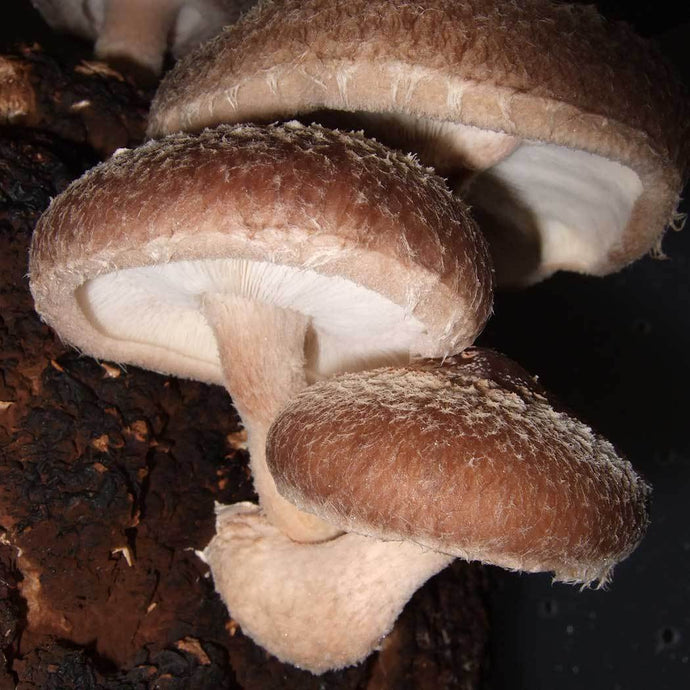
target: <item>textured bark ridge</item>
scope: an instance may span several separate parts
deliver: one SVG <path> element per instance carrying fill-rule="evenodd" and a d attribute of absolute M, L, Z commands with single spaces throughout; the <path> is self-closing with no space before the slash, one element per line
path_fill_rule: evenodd
<path fill-rule="evenodd" d="M 0 656 L 0 689 L 33 690 L 83 688 L 98 690 L 166 688 L 441 688 L 476 687 L 481 673 L 487 633 L 485 570 L 457 563 L 434 579 L 414 597 L 379 652 L 363 665 L 318 677 L 280 663 L 251 642 L 228 616 L 194 550 L 204 547 L 214 532 L 214 502 L 254 501 L 243 442 L 236 415 L 225 390 L 96 361 L 66 347 L 35 315 L 26 277 L 28 245 L 35 221 L 50 199 L 109 149 L 89 139 L 90 128 L 69 132 L 57 126 L 61 116 L 51 113 L 22 127 L 7 125 L 0 133 Z M 131 89 L 131 102 L 122 104 L 126 122 L 137 121 L 141 97 Z M 116 146 L 137 144 L 136 126 Z M 51 64 L 51 58 L 29 49 L 41 66 Z"/>
<path fill-rule="evenodd" d="M 0 125 L 24 126 L 52 132 L 61 138 L 78 144 L 87 145 L 104 157 L 116 150 L 142 139 L 148 106 L 148 95 L 135 89 L 117 72 L 102 63 L 81 59 L 78 53 L 67 52 L 59 58 L 46 54 L 38 44 L 22 44 L 14 47 L 0 56 Z"/>

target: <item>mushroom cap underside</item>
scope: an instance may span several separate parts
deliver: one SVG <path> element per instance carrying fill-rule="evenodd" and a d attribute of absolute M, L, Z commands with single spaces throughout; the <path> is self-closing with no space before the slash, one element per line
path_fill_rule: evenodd
<path fill-rule="evenodd" d="M 393 349 L 441 354 L 458 351 L 474 340 L 491 310 L 492 276 L 486 245 L 464 206 L 448 192 L 440 178 L 413 161 L 361 136 L 293 123 L 282 126 L 221 127 L 195 135 L 178 134 L 118 154 L 85 174 L 54 200 L 37 225 L 30 257 L 31 288 L 39 314 L 67 341 L 92 355 L 211 382 L 223 380 L 213 335 L 199 310 L 205 292 L 240 294 L 306 313 L 324 350 L 344 338 L 344 348 L 354 353 Z"/>
<path fill-rule="evenodd" d="M 386 539 L 407 539 L 444 553 L 526 571 L 553 571 L 557 579 L 580 582 L 605 581 L 614 565 L 633 551 L 648 525 L 646 502 L 649 489 L 611 444 L 569 413 L 558 409 L 550 396 L 519 366 L 493 351 L 470 348 L 443 363 L 426 359 L 404 367 L 341 375 L 305 389 L 287 405 L 272 424 L 267 443 L 267 461 L 280 493 L 301 509 L 313 513 L 344 530 Z"/>

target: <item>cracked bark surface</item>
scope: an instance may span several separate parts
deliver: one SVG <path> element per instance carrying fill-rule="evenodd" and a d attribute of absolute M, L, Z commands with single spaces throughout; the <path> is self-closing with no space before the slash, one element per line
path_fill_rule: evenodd
<path fill-rule="evenodd" d="M 0 688 L 40 689 L 269 688 L 477 688 L 482 671 L 488 627 L 486 610 L 487 576 L 483 568 L 458 562 L 437 576 L 415 595 L 379 652 L 359 666 L 317 677 L 277 661 L 241 634 L 215 593 L 205 566 L 194 553 L 210 540 L 214 529 L 213 503 L 255 500 L 236 412 L 223 389 L 96 361 L 63 345 L 35 314 L 27 283 L 27 252 L 33 225 L 51 197 L 116 146 L 136 145 L 143 129 L 142 94 L 107 72 L 93 82 L 106 93 L 118 90 L 115 119 L 122 127 L 113 127 L 112 102 L 104 98 L 105 116 L 92 118 L 88 127 L 68 113 L 69 127 L 60 122 L 65 113 L 42 110 L 41 118 L 6 124 L 0 132 L 0 585 Z M 71 72 L 35 46 L 8 53 L 13 59 L 30 51 L 35 89 L 70 91 L 71 76 L 60 82 L 54 74 Z"/>
<path fill-rule="evenodd" d="M 77 51 L 67 51 L 58 58 L 47 54 L 38 43 L 22 43 L 14 45 L 0 55 L 0 125 L 20 126 L 55 134 L 62 139 L 93 150 L 101 157 L 106 157 L 117 149 L 141 140 L 144 135 L 145 119 L 151 94 L 136 89 L 118 73 L 103 63 L 87 59 Z"/>

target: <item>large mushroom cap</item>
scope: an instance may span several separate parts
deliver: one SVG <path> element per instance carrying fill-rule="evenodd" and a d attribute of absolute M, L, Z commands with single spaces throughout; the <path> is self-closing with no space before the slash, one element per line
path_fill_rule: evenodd
<path fill-rule="evenodd" d="M 304 390 L 279 413 L 268 435 L 267 460 L 280 493 L 298 507 L 348 531 L 390 540 L 407 539 L 441 552 L 524 571 L 553 571 L 557 579 L 578 582 L 605 581 L 614 564 L 629 554 L 639 542 L 647 525 L 646 499 L 649 489 L 612 445 L 570 414 L 556 409 L 541 387 L 517 365 L 497 353 L 472 348 L 443 362 L 425 360 L 400 368 L 386 368 L 335 377 Z"/>
<path fill-rule="evenodd" d="M 207 293 L 244 296 L 304 314 L 309 320 L 311 364 L 320 374 L 339 368 L 344 359 L 375 357 L 385 352 L 439 354 L 454 352 L 470 343 L 482 327 L 491 309 L 491 272 L 486 246 L 462 203 L 453 198 L 438 177 L 412 160 L 359 136 L 293 124 L 277 127 L 222 127 L 193 136 L 178 134 L 119 154 L 87 173 L 56 198 L 37 224 L 30 259 L 31 287 L 38 312 L 65 340 L 95 356 L 215 383 L 224 381 L 215 339 L 201 307 Z"/>
<path fill-rule="evenodd" d="M 518 284 L 533 282 L 562 269 L 601 275 L 618 269 L 652 249 L 675 212 L 689 157 L 689 115 L 687 94 L 657 51 L 622 24 L 605 22 L 593 9 L 535 0 L 516 3 L 499 0 L 423 0 L 413 3 L 397 0 L 275 0 L 264 4 L 177 65 L 161 84 L 152 107 L 149 132 L 153 137 L 176 130 L 197 130 L 220 122 L 267 121 L 296 117 L 331 125 L 334 113 L 385 142 L 415 153 L 445 176 L 462 178 L 468 169 L 476 173 L 464 188 L 492 245 L 499 282 Z"/>

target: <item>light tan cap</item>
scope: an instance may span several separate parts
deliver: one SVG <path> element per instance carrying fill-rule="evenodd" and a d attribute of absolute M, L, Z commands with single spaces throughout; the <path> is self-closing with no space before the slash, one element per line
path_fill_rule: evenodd
<path fill-rule="evenodd" d="M 68 342 L 95 356 L 215 383 L 224 381 L 213 335 L 201 312 L 202 295 L 209 292 L 239 294 L 307 314 L 317 339 L 344 340 L 348 348 L 398 348 L 438 355 L 456 352 L 473 342 L 491 311 L 492 277 L 487 248 L 464 204 L 451 195 L 440 178 L 414 161 L 362 136 L 291 123 L 283 126 L 225 126 L 196 135 L 177 134 L 119 154 L 88 172 L 56 198 L 38 222 L 31 247 L 30 282 L 38 313 Z"/>
<path fill-rule="evenodd" d="M 448 554 L 526 571 L 553 571 L 557 580 L 579 582 L 606 581 L 613 566 L 635 549 L 647 526 L 646 499 L 650 490 L 611 444 L 569 413 L 558 410 L 542 388 L 519 366 L 496 352 L 471 348 L 442 363 L 427 359 L 403 368 L 386 368 L 335 377 L 304 390 L 278 415 L 268 435 L 267 460 L 279 492 L 302 510 L 313 513 L 344 530 L 385 539 L 406 539 Z"/>
<path fill-rule="evenodd" d="M 457 166 L 487 168 L 471 183 L 469 202 L 481 212 L 481 227 L 491 239 L 499 281 L 514 284 L 531 283 L 562 269 L 601 274 L 617 270 L 656 246 L 664 229 L 674 218 L 690 155 L 690 112 L 686 90 L 656 49 L 621 23 L 607 22 L 592 8 L 535 0 L 508 3 L 503 0 L 422 0 L 412 3 L 401 0 L 276 0 L 265 2 L 232 27 L 177 64 L 160 85 L 151 110 L 149 133 L 152 137 L 178 130 L 197 130 L 220 122 L 267 121 L 296 117 L 331 125 L 327 111 L 351 112 L 351 122 L 385 142 L 415 151 L 444 175 L 455 175 L 452 160 L 457 152 Z M 411 121 L 426 121 L 419 131 L 400 135 L 400 130 L 415 129 Z M 471 161 L 477 149 L 486 162 Z"/>

